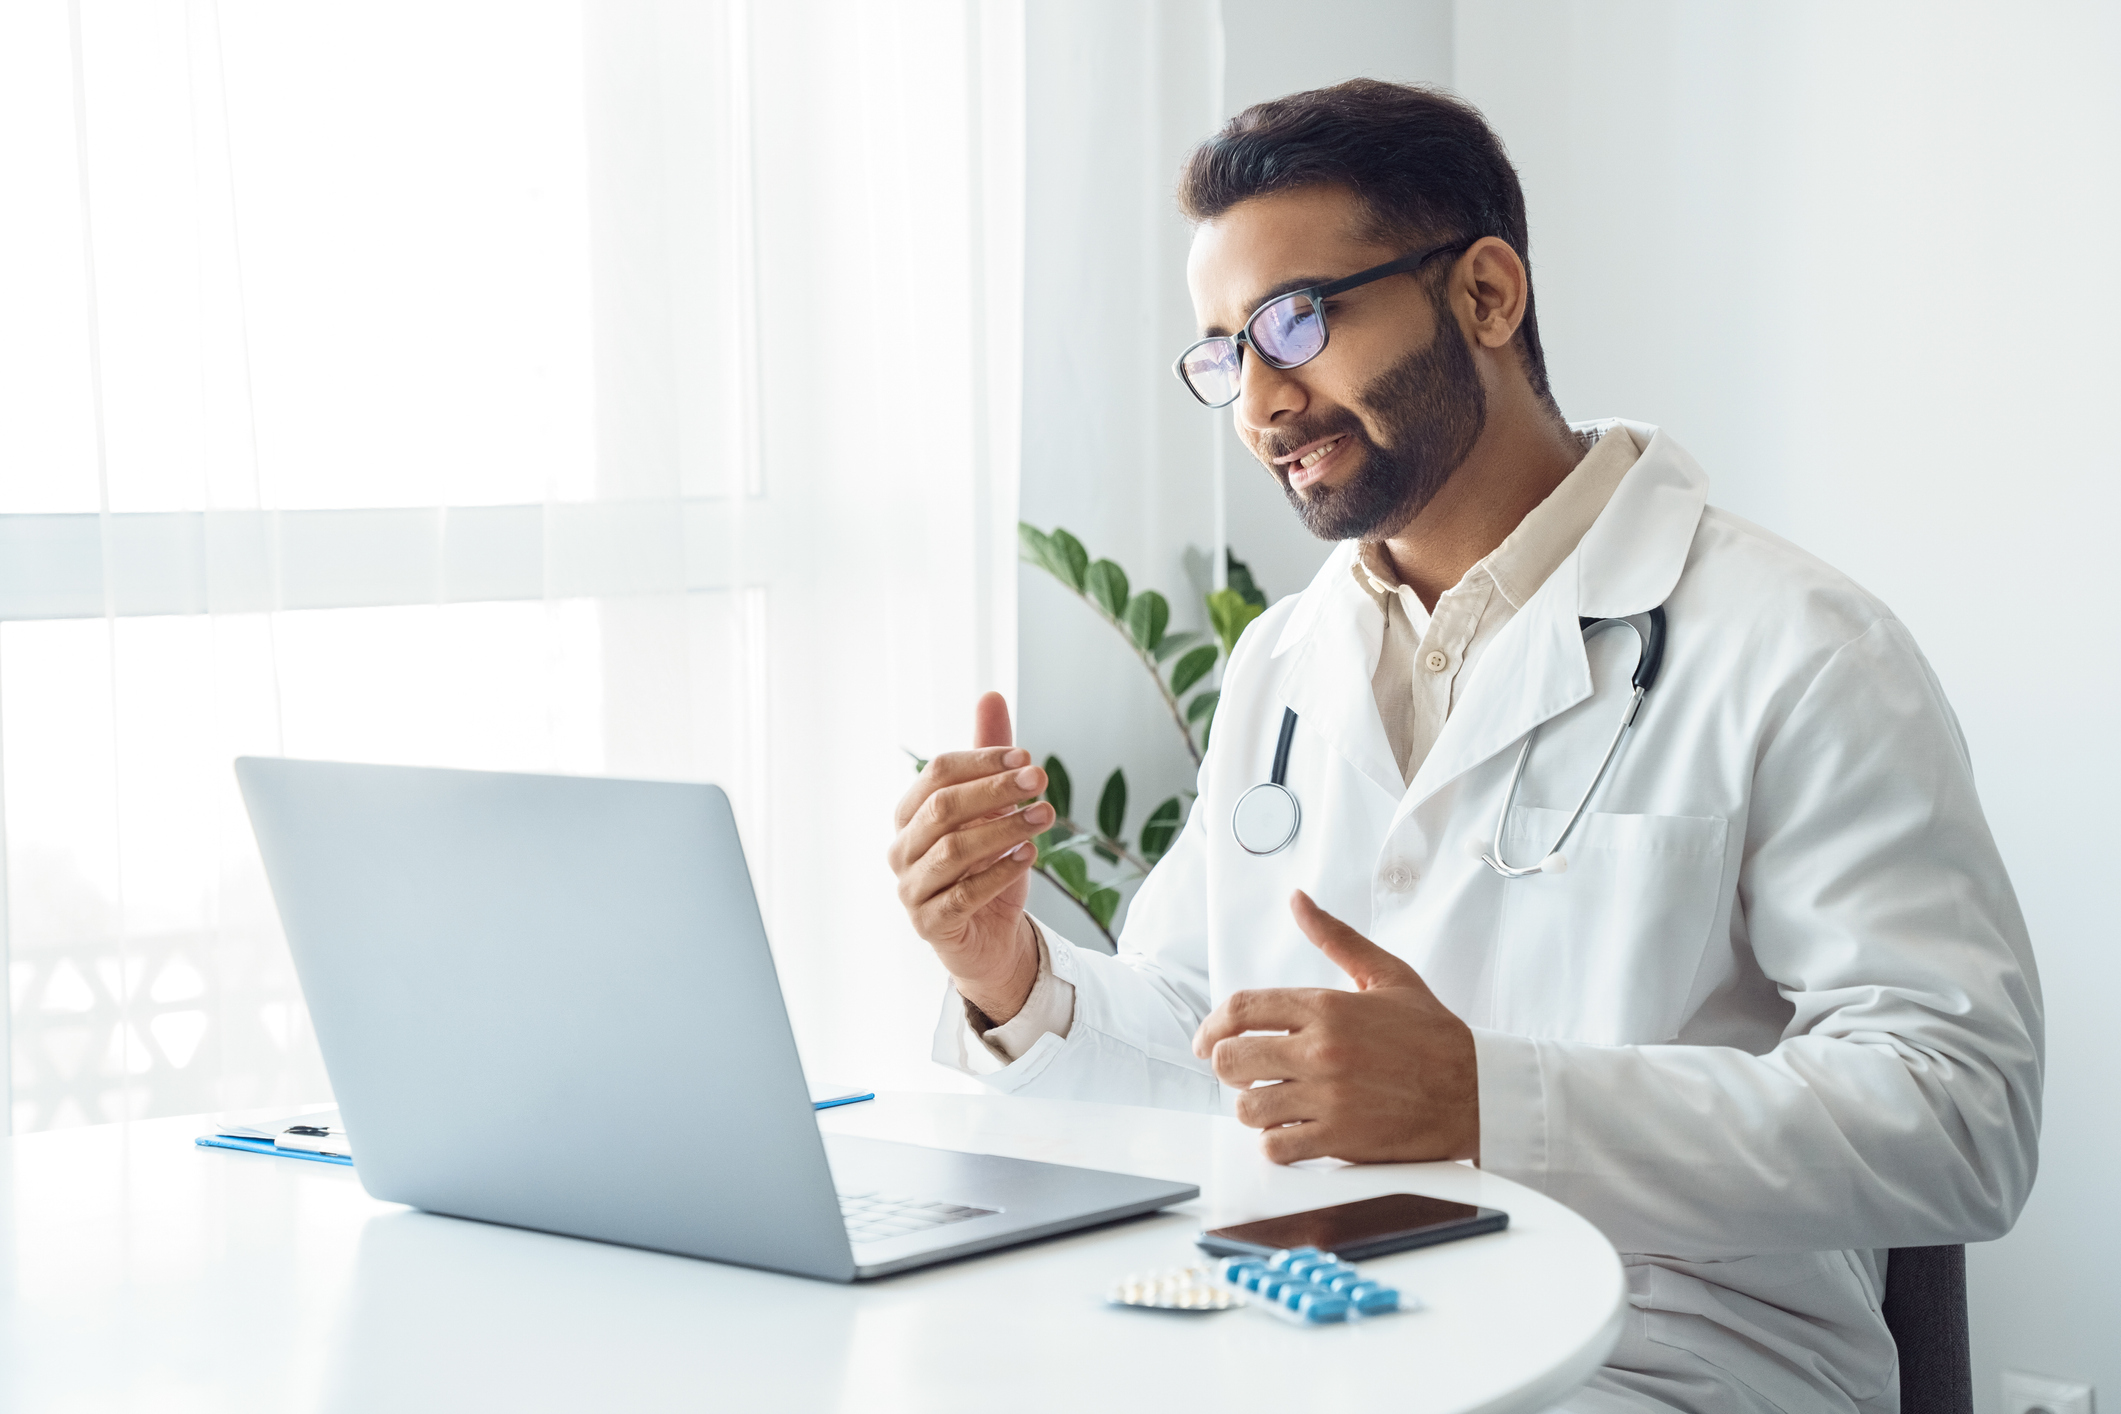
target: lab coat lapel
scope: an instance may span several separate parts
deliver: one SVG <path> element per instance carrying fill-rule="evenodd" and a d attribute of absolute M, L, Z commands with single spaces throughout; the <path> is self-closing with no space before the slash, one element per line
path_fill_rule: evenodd
<path fill-rule="evenodd" d="M 1406 794 L 1400 813 L 1402 818 L 1455 778 L 1517 742 L 1529 731 L 1592 696 L 1592 682 L 1578 619 L 1578 600 L 1571 562 L 1567 560 L 1489 645 Z"/>
<path fill-rule="evenodd" d="M 1275 686 L 1281 702 L 1297 711 L 1301 724 L 1320 733 L 1335 752 L 1395 801 L 1405 790 L 1374 699 L 1373 678 L 1382 646 L 1383 617 L 1353 580 L 1350 570 L 1356 547 L 1350 542 L 1342 544 L 1322 567 L 1277 642 L 1274 653 L 1283 663 Z"/>
<path fill-rule="evenodd" d="M 1581 617 L 1622 617 L 1643 613 L 1667 600 L 1683 569 L 1706 500 L 1707 478 L 1688 454 L 1654 426 L 1628 423 L 1644 450 L 1580 543 L 1487 648 L 1401 804 L 1401 819 L 1456 778 L 1518 742 L 1529 732 L 1591 696 L 1593 687 L 1580 626 Z"/>

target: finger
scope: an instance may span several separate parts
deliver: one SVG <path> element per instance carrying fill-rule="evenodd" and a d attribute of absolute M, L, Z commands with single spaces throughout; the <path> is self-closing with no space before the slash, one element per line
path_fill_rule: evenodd
<path fill-rule="evenodd" d="M 913 913 L 915 928 L 924 938 L 952 938 L 962 931 L 968 919 L 1025 876 L 1032 867 L 1037 852 L 1026 844 L 980 871 L 965 878 L 929 899 Z"/>
<path fill-rule="evenodd" d="M 1193 1041 L 1194 1055 L 1206 1059 L 1221 1041 L 1248 1031 L 1287 1031 L 1297 1029 L 1317 1015 L 1317 989 L 1283 989 L 1250 990 L 1233 993 L 1200 1024 Z"/>
<path fill-rule="evenodd" d="M 941 839 L 900 873 L 901 901 L 909 908 L 917 907 L 967 877 L 976 874 L 1049 827 L 1053 819 L 1052 807 L 1041 802 L 1030 809 L 952 832 Z"/>
<path fill-rule="evenodd" d="M 1269 1129 L 1289 1124 L 1320 1120 L 1326 1099 L 1315 1087 L 1299 1080 L 1247 1089 L 1236 1098 L 1235 1115 L 1246 1126 L 1258 1129 Z"/>
<path fill-rule="evenodd" d="M 1298 890 L 1291 896 L 1291 908 L 1298 925 L 1312 943 L 1363 990 L 1384 987 L 1414 986 L 1427 990 L 1419 976 L 1408 964 L 1319 907 L 1305 892 Z"/>
<path fill-rule="evenodd" d="M 1025 768 L 1031 765 L 1031 754 L 1020 749 L 1003 746 L 967 751 L 944 753 L 931 760 L 902 798 L 894 814 L 894 828 L 903 829 L 926 800 L 938 790 L 969 781 L 986 778 L 1007 770 Z"/>
<path fill-rule="evenodd" d="M 942 839 L 973 824 L 1014 815 L 1027 800 L 1037 796 L 1046 784 L 1046 775 L 1039 767 L 1027 766 L 933 792 L 895 839 L 892 851 L 895 869 L 922 857 Z M 1043 829 L 1049 827 L 1056 817 L 1051 806 L 1039 801 Z"/>
<path fill-rule="evenodd" d="M 1309 1159 L 1333 1156 L 1333 1150 L 1338 1144 L 1337 1132 L 1330 1122 L 1311 1120 L 1284 1127 L 1265 1128 L 1261 1135 L 1261 1150 L 1271 1162 L 1285 1165 Z"/>
<path fill-rule="evenodd" d="M 1301 1051 L 1303 1043 L 1288 1035 L 1241 1035 L 1218 1041 L 1211 1053 L 1211 1065 L 1218 1080 L 1227 1085 L 1240 1088 L 1262 1081 L 1279 1081 L 1300 1078 L 1308 1073 Z"/>
<path fill-rule="evenodd" d="M 978 747 L 1009 747 L 1013 741 L 1009 711 L 1005 700 L 1000 693 L 990 691 L 979 698 L 975 706 L 974 745 Z"/>

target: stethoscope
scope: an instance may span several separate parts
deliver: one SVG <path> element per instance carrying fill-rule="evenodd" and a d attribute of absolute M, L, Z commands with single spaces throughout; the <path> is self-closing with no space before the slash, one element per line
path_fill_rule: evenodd
<path fill-rule="evenodd" d="M 1493 833 L 1490 849 L 1478 855 L 1482 861 L 1506 880 L 1542 873 L 1563 873 L 1569 864 L 1562 850 L 1615 761 L 1638 716 L 1641 705 L 1659 676 L 1666 640 L 1666 613 L 1661 606 L 1649 610 L 1647 634 L 1629 618 L 1580 618 L 1580 630 L 1586 642 L 1597 633 L 1617 625 L 1636 633 L 1639 657 L 1631 678 L 1633 691 L 1621 721 L 1591 781 L 1548 850 L 1537 863 L 1520 867 L 1508 864 L 1503 855 L 1503 836 L 1539 727 L 1529 732 L 1519 753 Z M 1285 708 L 1269 780 L 1247 789 L 1232 811 L 1232 829 L 1239 846 L 1254 855 L 1271 855 L 1287 847 L 1299 832 L 1301 813 L 1296 796 L 1286 785 L 1287 764 L 1298 716 L 1293 708 Z"/>

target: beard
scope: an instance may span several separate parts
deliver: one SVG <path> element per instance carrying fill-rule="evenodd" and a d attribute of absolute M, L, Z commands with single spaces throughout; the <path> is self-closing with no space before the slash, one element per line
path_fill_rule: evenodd
<path fill-rule="evenodd" d="M 1307 529 L 1324 540 L 1381 540 L 1413 519 L 1437 494 L 1470 453 L 1485 426 L 1485 393 L 1466 342 L 1448 308 L 1442 307 L 1431 343 L 1405 357 L 1365 387 L 1355 400 L 1381 427 L 1385 442 L 1374 441 L 1354 412 L 1342 413 L 1329 424 L 1311 423 L 1287 429 L 1277 440 L 1293 448 L 1339 432 L 1362 449 L 1363 456 L 1352 478 L 1337 486 L 1315 484 L 1302 493 L 1290 487 L 1283 469 L 1273 469 L 1288 499 Z"/>

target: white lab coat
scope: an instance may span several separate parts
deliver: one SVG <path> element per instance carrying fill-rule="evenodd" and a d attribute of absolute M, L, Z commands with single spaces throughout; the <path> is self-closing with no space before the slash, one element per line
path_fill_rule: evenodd
<path fill-rule="evenodd" d="M 1297 888 L 1414 967 L 1476 1034 L 1483 1166 L 1569 1203 L 1628 1255 L 1630 1317 L 1613 1365 L 1645 1372 L 1631 1387 L 1732 1408 L 1896 1410 L 1898 1366 L 1878 1308 L 1885 1248 L 1993 1239 L 2010 1227 L 2034 1180 L 2042 1056 L 2041 999 L 2024 923 L 1978 802 L 1966 748 L 1943 692 L 1904 625 L 1839 572 L 1706 502 L 1707 481 L 1690 456 L 1656 428 L 1629 423 L 1645 450 L 1578 547 L 1488 647 L 1412 785 L 1402 784 L 1372 696 L 1382 618 L 1348 573 L 1354 546 L 1342 545 L 1303 594 L 1278 603 L 1247 631 L 1231 661 L 1191 820 L 1134 901 L 1118 957 L 1058 946 L 1053 965 L 1077 989 L 1074 1025 L 983 1080 L 1002 1091 L 1226 1111 L 1231 1098 L 1189 1050 L 1194 1027 L 1238 988 L 1350 985 L 1296 930 L 1285 900 Z M 1631 739 L 1568 845 L 1567 872 L 1505 882 L 1479 862 L 1525 733 L 1542 728 L 1505 841 L 1513 863 L 1541 857 L 1623 713 L 1636 640 L 1616 631 L 1583 643 L 1578 617 L 1636 615 L 1661 603 L 1668 610 L 1669 648 Z M 1243 853 L 1229 827 L 1237 796 L 1267 775 L 1285 705 L 1300 714 L 1287 774 L 1303 810 L 1296 843 L 1267 859 Z M 954 1006 L 938 1034 L 939 1059 L 963 1030 Z"/>

